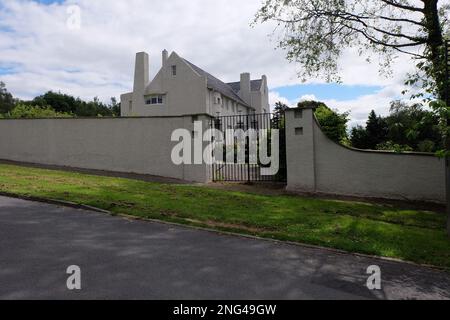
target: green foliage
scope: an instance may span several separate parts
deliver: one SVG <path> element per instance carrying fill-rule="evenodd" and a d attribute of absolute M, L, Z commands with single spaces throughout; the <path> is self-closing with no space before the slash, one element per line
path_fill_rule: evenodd
<path fill-rule="evenodd" d="M 315 110 L 315 115 L 317 119 L 321 126 L 323 132 L 332 140 L 339 143 L 347 144 L 346 142 L 348 138 L 347 133 L 347 126 L 349 113 L 340 113 L 336 110 L 332 110 L 324 104 L 319 102 L 313 102 L 309 101 L 300 103 L 299 106 L 306 104 L 314 106 L 315 105 L 319 106 Z"/>
<path fill-rule="evenodd" d="M 407 145 L 400 145 L 395 143 L 391 141 L 387 141 L 376 146 L 376 150 L 380 150 L 393 151 L 398 153 L 412 151 L 414 150 L 409 146 Z"/>
<path fill-rule="evenodd" d="M 418 148 L 416 149 L 420 152 L 426 152 L 430 153 L 434 152 L 435 149 L 436 151 L 436 143 L 430 140 L 425 140 L 418 143 Z"/>
<path fill-rule="evenodd" d="M 57 112 L 70 113 L 80 117 L 112 116 L 118 116 L 120 112 L 120 108 L 114 98 L 111 99 L 111 105 L 105 105 L 96 98 L 92 101 L 86 102 L 78 98 L 65 94 L 57 93 L 50 91 L 42 95 L 37 97 L 26 104 L 44 107 L 49 106 Z"/>
<path fill-rule="evenodd" d="M 423 151 L 431 146 L 430 142 L 434 143 L 434 148 L 430 151 L 435 152 L 438 148 L 443 147 L 443 141 L 439 126 L 440 119 L 436 114 L 428 110 L 425 110 L 421 104 L 416 104 L 408 105 L 395 100 L 391 105 L 391 114 L 386 118 L 389 128 L 390 128 L 388 138 L 393 141 L 401 145 L 409 145 L 414 151 Z"/>
<path fill-rule="evenodd" d="M 111 97 L 111 101 L 109 107 L 111 111 L 113 116 L 120 116 L 121 112 L 121 108 L 120 104 L 115 97 Z"/>
<path fill-rule="evenodd" d="M 278 46 L 286 51 L 288 60 L 301 65 L 299 76 L 303 80 L 324 76 L 327 81 L 340 82 L 339 59 L 343 56 L 348 48 L 353 48 L 370 62 L 373 56 L 379 58 L 379 72 L 389 76 L 393 72 L 391 67 L 398 56 L 409 57 L 416 67 L 414 72 L 408 75 L 405 84 L 411 87 L 412 97 L 421 97 L 428 101 L 435 99 L 444 100 L 448 81 L 446 77 L 446 55 L 444 35 L 450 35 L 450 3 L 442 0 L 424 0 L 420 1 L 404 0 L 391 1 L 381 0 L 298 0 L 294 1 L 278 0 L 264 0 L 254 19 L 254 23 L 274 22 L 281 31 Z M 366 141 L 368 146 L 373 148 L 377 138 L 373 132 L 366 137 L 374 141 Z M 415 136 L 417 129 L 409 132 L 409 140 L 415 140 L 414 148 L 419 148 Z M 446 135 L 447 140 L 443 152 L 450 153 L 450 137 Z M 443 131 L 448 132 L 448 117 L 441 117 L 445 127 Z M 355 138 L 359 143 L 363 135 L 359 130 L 355 130 Z M 438 103 L 438 108 L 446 109 L 449 107 Z"/>
<path fill-rule="evenodd" d="M 66 117 L 70 116 L 89 117 L 120 116 L 120 103 L 117 102 L 116 98 L 112 97 L 109 104 L 101 103 L 97 97 L 87 102 L 69 95 L 50 91 L 29 101 L 21 101 L 15 98 L 7 90 L 4 83 L 0 81 L 0 118 L 9 118 L 13 117 L 22 118 L 45 117 Z"/>
<path fill-rule="evenodd" d="M 272 121 L 277 124 L 278 124 L 280 128 L 284 128 L 285 124 L 284 115 L 286 110 L 289 109 L 288 105 L 280 101 L 279 101 L 275 103 L 275 104 Z"/>
<path fill-rule="evenodd" d="M 326 105 L 323 102 L 310 100 L 305 100 L 300 102 L 296 105 L 300 108 L 311 107 L 316 109 L 320 107 Z"/>
<path fill-rule="evenodd" d="M 365 128 L 359 125 L 351 129 L 350 139 L 351 145 L 351 146 L 355 148 L 362 149 L 367 149 L 368 142 L 366 142 L 370 139 L 368 138 L 368 134 Z"/>
<path fill-rule="evenodd" d="M 4 118 L 15 118 L 13 119 L 22 118 L 62 118 L 73 117 L 73 115 L 68 113 L 57 112 L 50 107 L 30 106 L 22 104 L 17 104 L 9 113 L 4 115 Z"/>
<path fill-rule="evenodd" d="M 450 105 L 447 105 L 445 101 L 439 100 L 435 100 L 430 102 L 430 106 L 432 110 L 433 114 L 439 121 L 437 127 L 437 129 L 442 137 L 442 147 L 437 150 L 437 155 L 440 157 L 450 157 L 450 127 L 449 122 L 450 124 Z"/>
<path fill-rule="evenodd" d="M 294 1 L 278 0 L 264 0 L 254 19 L 254 23 L 272 22 L 276 24 L 279 35 L 278 46 L 286 51 L 288 60 L 301 65 L 299 76 L 303 79 L 325 76 L 328 81 L 340 81 L 339 70 L 339 60 L 348 48 L 354 48 L 360 55 L 366 57 L 369 62 L 374 56 L 379 59 L 379 71 L 390 76 L 392 65 L 399 54 L 413 58 L 416 62 L 419 73 L 408 82 L 419 83 L 425 92 L 442 93 L 443 60 L 443 35 L 449 31 L 448 17 L 450 10 L 450 5 L 440 0 L 415 1 L 407 0 L 390 1 L 380 0 L 298 0 Z"/>
<path fill-rule="evenodd" d="M 387 125 L 384 119 L 379 116 L 378 117 L 373 109 L 369 115 L 368 120 L 366 124 L 367 138 L 366 145 L 365 149 L 375 149 L 377 145 L 385 141 L 387 135 L 388 129 Z"/>
<path fill-rule="evenodd" d="M 395 101 L 391 103 L 390 115 L 386 117 L 377 116 L 374 111 L 371 112 L 365 128 L 359 126 L 352 129 L 351 134 L 351 142 L 353 147 L 363 149 L 393 150 L 398 152 L 405 151 L 434 152 L 443 147 L 443 141 L 439 126 L 440 120 L 440 116 L 429 110 L 425 110 L 421 104 L 415 104 L 409 105 L 399 101 Z"/>
<path fill-rule="evenodd" d="M 288 105 L 280 101 L 279 101 L 275 103 L 274 112 L 273 112 L 275 116 L 284 114 L 287 109 L 289 109 Z"/>
<path fill-rule="evenodd" d="M 7 113 L 13 109 L 15 104 L 15 100 L 12 95 L 12 94 L 8 92 L 4 83 L 0 81 L 0 114 Z"/>

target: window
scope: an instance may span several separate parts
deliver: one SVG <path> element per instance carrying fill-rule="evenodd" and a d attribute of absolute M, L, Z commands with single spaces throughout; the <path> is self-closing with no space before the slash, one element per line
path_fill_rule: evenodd
<path fill-rule="evenodd" d="M 295 135 L 303 135 L 303 127 L 298 127 L 300 128 L 295 128 Z"/>
<path fill-rule="evenodd" d="M 177 69 L 176 65 L 172 65 L 171 67 L 172 71 L 172 76 L 176 76 L 177 74 Z"/>
<path fill-rule="evenodd" d="M 294 117 L 294 118 L 299 119 L 303 118 L 303 110 L 295 110 Z"/>
<path fill-rule="evenodd" d="M 162 104 L 164 103 L 164 99 L 163 95 L 153 95 L 151 96 L 147 96 L 145 99 L 147 105 L 155 105 Z"/>

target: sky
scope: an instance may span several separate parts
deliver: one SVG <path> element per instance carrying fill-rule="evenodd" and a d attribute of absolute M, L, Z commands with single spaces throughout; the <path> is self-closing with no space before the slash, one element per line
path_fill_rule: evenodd
<path fill-rule="evenodd" d="M 350 125 L 363 124 L 372 109 L 381 114 L 388 114 L 390 101 L 407 98 L 401 95 L 406 74 L 412 71 L 413 63 L 406 57 L 399 57 L 395 62 L 392 77 L 386 77 L 378 74 L 378 63 L 369 63 L 352 49 L 347 49 L 339 62 L 342 79 L 342 84 L 327 84 L 322 78 L 311 79 L 304 83 L 296 76 L 300 66 L 286 61 L 284 50 L 276 49 L 277 37 L 273 35 L 274 24 L 250 25 L 254 16 L 261 4 L 261 0 L 150 0 L 69 0 L 63 1 L 39 0 L 0 0 L 0 80 L 6 83 L 8 90 L 21 99 L 30 99 L 49 90 L 58 91 L 87 99 L 98 97 L 104 101 L 132 90 L 135 52 L 144 51 L 150 53 L 150 74 L 154 76 L 161 66 L 161 50 L 166 49 L 177 53 L 225 82 L 238 81 L 241 72 L 250 72 L 253 78 L 260 78 L 264 73 L 268 77 L 271 105 L 280 100 L 293 107 L 301 100 L 310 99 L 323 101 L 329 106 L 342 112 L 349 111 L 351 119 Z M 80 27 L 71 28 L 74 4 L 80 9 Z"/>

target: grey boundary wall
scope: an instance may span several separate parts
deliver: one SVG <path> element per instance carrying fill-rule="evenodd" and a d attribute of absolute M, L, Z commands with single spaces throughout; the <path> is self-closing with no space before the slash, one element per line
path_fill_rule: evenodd
<path fill-rule="evenodd" d="M 322 131 L 316 119 L 312 108 L 303 108 L 301 109 L 291 109 L 286 112 L 286 134 L 288 190 L 309 193 L 321 193 L 351 196 L 437 202 L 444 203 L 446 198 L 445 193 L 445 161 L 431 154 L 421 153 L 401 153 L 370 151 L 361 150 L 344 147 L 330 140 Z"/>
<path fill-rule="evenodd" d="M 210 117 L 206 115 L 189 115 L 172 117 L 92 118 L 27 119 L 0 119 L 0 159 L 39 164 L 120 172 L 152 175 L 203 183 L 211 180 L 210 168 L 206 164 L 198 165 L 174 165 L 171 159 L 172 148 L 179 142 L 171 142 L 171 136 L 174 129 L 184 128 L 192 132 L 194 128 L 194 121 L 202 121 L 205 130 L 209 128 Z"/>

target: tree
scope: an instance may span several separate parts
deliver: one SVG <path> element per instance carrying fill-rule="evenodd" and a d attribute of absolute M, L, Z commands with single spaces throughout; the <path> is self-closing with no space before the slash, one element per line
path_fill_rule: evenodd
<path fill-rule="evenodd" d="M 441 148 L 443 144 L 439 129 L 438 118 L 433 112 L 424 109 L 421 104 L 407 104 L 401 101 L 394 101 L 391 103 L 390 114 L 385 117 L 377 116 L 374 111 L 371 112 L 365 128 L 359 126 L 351 130 L 351 143 L 355 148 L 366 149 L 391 150 L 399 152 L 406 151 L 435 152 Z"/>
<path fill-rule="evenodd" d="M 284 127 L 285 123 L 284 122 L 284 115 L 286 110 L 290 107 L 286 104 L 280 101 L 279 101 L 275 103 L 275 105 L 273 114 L 272 123 L 273 123 L 281 128 Z"/>
<path fill-rule="evenodd" d="M 300 108 L 311 107 L 315 109 L 315 115 L 320 125 L 322 130 L 326 136 L 337 143 L 348 144 L 347 126 L 348 120 L 349 112 L 340 113 L 336 110 L 330 109 L 325 103 L 318 101 L 308 100 L 298 102 L 297 107 Z"/>
<path fill-rule="evenodd" d="M 117 99 L 115 97 L 111 97 L 111 101 L 109 107 L 109 108 L 111 111 L 113 116 L 120 116 L 121 114 L 121 106 L 120 102 L 117 102 Z"/>
<path fill-rule="evenodd" d="M 363 149 L 369 149 L 368 144 L 368 137 L 366 129 L 360 125 L 359 125 L 351 129 L 350 140 L 351 144 L 354 148 Z"/>
<path fill-rule="evenodd" d="M 78 98 L 65 94 L 50 91 L 42 95 L 37 97 L 25 104 L 32 106 L 39 106 L 44 107 L 49 106 L 57 112 L 73 114 L 77 116 L 84 117 L 111 116 L 115 115 L 114 114 L 113 106 L 117 109 L 117 102 L 112 100 L 110 105 L 106 105 L 103 103 L 96 97 L 92 101 L 86 102 Z"/>
<path fill-rule="evenodd" d="M 386 142 L 386 138 L 388 130 L 387 125 L 384 119 L 379 116 L 378 117 L 373 109 L 369 115 L 368 119 L 366 123 L 366 127 L 358 126 L 352 129 L 351 134 L 350 140 L 352 144 L 355 148 L 376 150 L 378 145 Z"/>
<path fill-rule="evenodd" d="M 347 126 L 349 113 L 340 113 L 336 110 L 332 110 L 323 103 L 319 103 L 319 105 L 315 110 L 315 115 L 317 119 L 321 126 L 323 132 L 332 140 L 336 142 L 345 144 L 348 139 L 347 132 Z"/>
<path fill-rule="evenodd" d="M 414 150 L 424 152 L 435 152 L 445 147 L 443 141 L 440 131 L 439 122 L 439 116 L 430 111 L 424 109 L 422 105 L 417 103 L 409 105 L 400 101 L 393 101 L 391 104 L 390 115 L 385 118 L 388 128 L 388 132 L 387 139 L 397 144 L 410 146 Z"/>
<path fill-rule="evenodd" d="M 14 108 L 16 102 L 14 98 L 11 93 L 8 92 L 4 83 L 0 81 L 0 114 L 9 112 L 10 111 Z"/>
<path fill-rule="evenodd" d="M 57 93 L 52 91 L 48 91 L 48 92 L 40 96 L 36 97 L 31 101 L 25 103 L 31 106 L 36 106 L 45 107 L 49 106 L 57 112 L 61 112 L 70 113 L 76 114 L 76 111 L 82 100 L 78 100 L 73 97 L 66 94 Z"/>
<path fill-rule="evenodd" d="M 368 149 L 376 149 L 376 145 L 383 143 L 386 139 L 387 134 L 388 130 L 386 122 L 379 115 L 378 117 L 373 109 L 369 115 L 368 120 L 366 124 L 367 138 Z"/>
<path fill-rule="evenodd" d="M 373 54 L 381 56 L 380 71 L 389 73 L 391 64 L 399 54 L 405 54 L 415 59 L 418 72 L 409 78 L 409 84 L 421 83 L 425 90 L 442 99 L 445 87 L 443 79 L 445 74 L 443 33 L 449 30 L 448 17 L 450 5 L 438 0 L 299 0 L 292 1 L 279 0 L 265 0 L 255 17 L 255 22 L 275 21 L 284 30 L 278 46 L 287 50 L 287 58 L 300 64 L 302 68 L 299 75 L 304 78 L 325 75 L 327 80 L 340 80 L 339 73 L 338 59 L 348 47 L 356 48 L 360 54 L 370 59 Z"/>
<path fill-rule="evenodd" d="M 289 109 L 289 106 L 286 104 L 280 101 L 279 101 L 275 103 L 274 112 L 275 115 L 280 115 L 284 114 L 287 109 Z"/>

